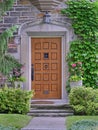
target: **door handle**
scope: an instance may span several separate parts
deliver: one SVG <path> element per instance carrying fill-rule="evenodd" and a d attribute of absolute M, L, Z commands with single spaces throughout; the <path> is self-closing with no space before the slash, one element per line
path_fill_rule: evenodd
<path fill-rule="evenodd" d="M 33 82 L 34 78 L 34 67 L 32 63 L 31 68 L 31 79 Z"/>

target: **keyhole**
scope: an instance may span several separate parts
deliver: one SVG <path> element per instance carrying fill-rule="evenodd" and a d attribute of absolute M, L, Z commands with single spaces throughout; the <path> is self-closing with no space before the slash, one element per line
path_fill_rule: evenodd
<path fill-rule="evenodd" d="M 48 70 L 49 68 L 49 64 L 48 63 L 44 63 L 43 68 L 45 69 L 43 70 Z"/>
<path fill-rule="evenodd" d="M 48 69 L 48 65 L 45 65 L 45 69 Z"/>

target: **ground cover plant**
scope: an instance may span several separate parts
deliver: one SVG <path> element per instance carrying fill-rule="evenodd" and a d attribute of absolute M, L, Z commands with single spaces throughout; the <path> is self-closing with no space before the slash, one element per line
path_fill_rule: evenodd
<path fill-rule="evenodd" d="M 29 123 L 32 118 L 32 117 L 26 115 L 16 114 L 0 114 L 0 127 L 2 127 L 2 129 L 0 129 L 1 130 L 19 130 L 24 127 Z"/>
<path fill-rule="evenodd" d="M 7 127 L 0 125 L 0 130 L 19 130 L 17 128 L 13 127 L 8 127 L 10 126 Z"/>
<path fill-rule="evenodd" d="M 76 123 L 77 124 L 76 122 L 87 121 L 89 122 L 90 121 L 91 124 L 92 124 L 92 122 L 96 122 L 97 121 L 98 124 L 98 116 L 69 116 L 69 117 L 67 117 L 67 119 L 66 119 L 66 126 L 67 126 L 67 130 L 69 130 L 70 128 L 72 128 L 72 125 Z M 98 130 L 98 125 L 96 127 L 94 125 L 95 129 L 92 129 L 92 130 Z M 90 129 L 85 129 L 85 130 L 90 130 Z M 81 128 L 84 128 L 81 126 Z M 79 130 L 79 129 L 76 129 L 76 130 Z M 79 123 L 81 125 L 81 123 Z M 80 129 L 83 130 L 83 129 Z M 96 123 L 95 123 L 96 124 Z M 73 126 L 74 127 L 74 126 Z M 73 130 L 73 129 L 72 130 Z M 75 129 L 74 130 L 75 130 Z"/>
<path fill-rule="evenodd" d="M 80 120 L 82 121 L 75 122 L 69 130 L 97 130 L 98 126 L 98 121 L 86 120 Z"/>

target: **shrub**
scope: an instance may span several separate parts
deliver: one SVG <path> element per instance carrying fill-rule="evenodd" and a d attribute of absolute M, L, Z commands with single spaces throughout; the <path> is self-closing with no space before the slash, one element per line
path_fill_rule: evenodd
<path fill-rule="evenodd" d="M 97 101 L 98 97 L 98 91 L 97 89 L 95 90 L 91 88 L 80 87 L 76 87 L 72 89 L 71 90 L 71 91 L 69 95 L 70 103 L 73 108 L 75 112 L 75 114 L 84 115 L 94 115 L 98 114 L 98 102 L 97 104 L 98 100 Z"/>
<path fill-rule="evenodd" d="M 3 113 L 17 113 L 24 114 L 28 112 L 30 104 L 30 99 L 32 95 L 33 92 L 29 91 L 23 90 L 19 88 L 15 89 L 17 88 L 9 88 L 5 87 L 1 89 L 0 90 L 0 112 Z"/>
<path fill-rule="evenodd" d="M 95 128 L 98 128 L 98 122 L 97 121 L 89 120 L 81 120 L 83 121 L 79 121 L 75 122 L 69 130 L 98 130 Z"/>

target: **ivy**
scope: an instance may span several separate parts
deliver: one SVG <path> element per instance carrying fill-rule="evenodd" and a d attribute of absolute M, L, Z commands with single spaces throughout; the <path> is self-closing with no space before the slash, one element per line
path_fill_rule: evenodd
<path fill-rule="evenodd" d="M 90 87 L 96 88 L 98 87 L 97 83 L 98 79 L 97 75 L 98 69 L 98 57 L 97 59 L 98 51 L 98 15 L 98 11 L 97 13 L 98 7 L 98 2 L 91 2 L 88 0 L 68 0 L 66 3 L 68 7 L 67 9 L 63 9 L 61 12 L 65 15 L 67 15 L 72 21 L 72 26 L 76 35 L 77 35 L 77 40 L 71 42 L 70 47 L 70 51 L 68 55 L 68 61 L 69 65 L 73 62 L 81 61 L 82 62 L 83 72 L 83 77 L 84 81 L 83 82 L 85 86 Z"/>

